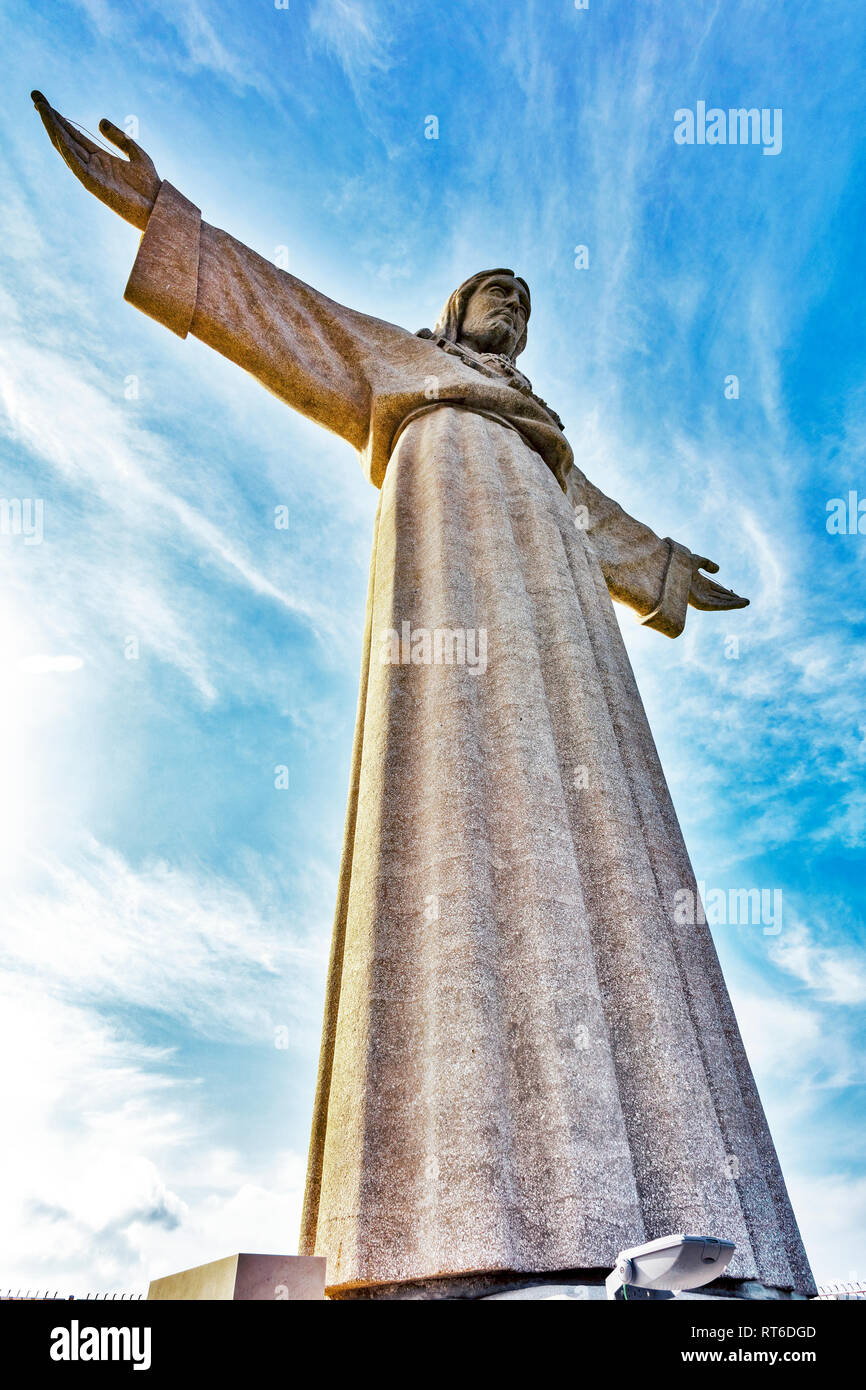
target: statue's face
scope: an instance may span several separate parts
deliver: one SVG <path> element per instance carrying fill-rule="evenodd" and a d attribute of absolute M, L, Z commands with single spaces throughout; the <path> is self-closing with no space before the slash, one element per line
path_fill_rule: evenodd
<path fill-rule="evenodd" d="M 481 282 L 472 293 L 465 310 L 459 340 L 477 352 L 512 355 L 524 333 L 528 316 L 528 306 L 525 289 L 514 277 L 494 275 Z"/>

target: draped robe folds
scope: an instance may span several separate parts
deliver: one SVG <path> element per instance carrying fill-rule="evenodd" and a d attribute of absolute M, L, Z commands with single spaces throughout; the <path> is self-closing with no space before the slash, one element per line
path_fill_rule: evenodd
<path fill-rule="evenodd" d="M 243 367 L 288 404 L 351 442 L 381 495 L 374 540 L 358 715 L 300 1251 L 325 1256 L 333 1295 L 456 1277 L 608 1269 L 620 1249 L 678 1230 L 735 1240 L 730 1276 L 809 1293 L 813 1281 L 708 928 L 676 921 L 677 893 L 698 890 L 612 606 L 611 595 L 671 637 L 684 626 L 691 553 L 634 520 L 579 473 L 563 434 L 539 401 L 426 339 L 336 304 L 212 226 L 169 184 L 163 183 L 127 287 L 126 298 L 182 336 L 190 332 Z M 396 660 L 384 637 L 409 632 L 463 632 L 476 656 L 485 633 L 486 662 Z"/>

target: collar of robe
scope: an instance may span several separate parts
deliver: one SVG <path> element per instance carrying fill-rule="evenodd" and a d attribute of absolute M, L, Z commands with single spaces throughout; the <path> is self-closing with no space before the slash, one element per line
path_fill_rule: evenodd
<path fill-rule="evenodd" d="M 430 329 L 422 329 L 415 335 L 433 342 L 444 351 L 460 358 L 469 366 L 490 378 L 505 378 L 511 387 L 532 398 L 546 413 L 556 425 L 564 434 L 563 422 L 553 409 L 533 391 L 531 383 L 527 377 L 517 369 L 512 360 L 504 354 L 480 354 L 465 346 L 435 334 Z"/>

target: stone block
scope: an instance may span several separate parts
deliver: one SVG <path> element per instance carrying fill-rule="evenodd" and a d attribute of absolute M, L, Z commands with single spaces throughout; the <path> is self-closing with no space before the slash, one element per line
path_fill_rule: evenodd
<path fill-rule="evenodd" d="M 240 1253 L 150 1281 L 147 1300 L 244 1300 L 311 1301 L 324 1299 L 326 1261 L 323 1257 L 272 1255 Z"/>

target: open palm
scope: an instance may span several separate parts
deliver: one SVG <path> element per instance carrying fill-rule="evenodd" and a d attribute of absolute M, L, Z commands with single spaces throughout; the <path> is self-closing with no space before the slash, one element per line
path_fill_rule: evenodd
<path fill-rule="evenodd" d="M 692 556 L 693 569 L 689 597 L 689 604 L 699 610 L 710 611 L 731 609 L 749 606 L 749 600 L 722 586 L 700 571 L 705 569 L 711 573 L 718 573 L 719 565 L 703 556 Z"/>
<path fill-rule="evenodd" d="M 105 118 L 99 122 L 100 132 L 126 155 L 127 159 L 114 156 L 95 143 L 52 107 L 41 92 L 33 91 L 31 96 L 52 142 L 66 163 L 85 188 L 126 220 L 143 230 L 146 225 L 161 183 L 152 160 L 131 138 Z"/>

